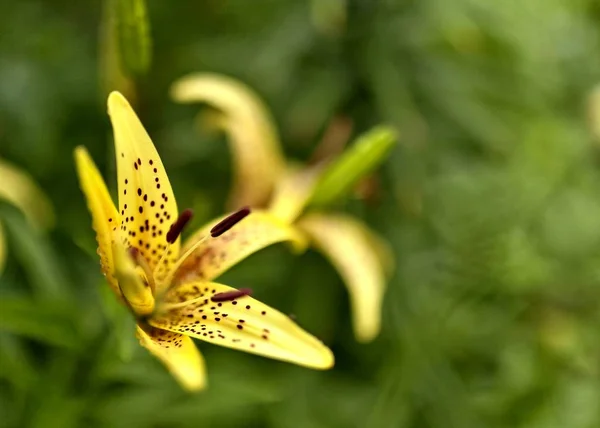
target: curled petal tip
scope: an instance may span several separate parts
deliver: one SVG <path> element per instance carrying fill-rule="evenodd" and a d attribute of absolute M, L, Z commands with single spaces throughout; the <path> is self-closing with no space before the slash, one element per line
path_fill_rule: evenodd
<path fill-rule="evenodd" d="M 78 145 L 80 146 L 76 146 L 74 150 L 74 155 L 76 159 L 79 157 L 84 156 L 87 152 L 86 148 L 82 145 Z"/>
<path fill-rule="evenodd" d="M 375 322 L 371 322 L 371 324 L 362 323 L 366 325 L 355 325 L 354 329 L 357 342 L 364 344 L 370 343 L 379 335 L 380 331 L 379 319 L 376 319 Z"/>
<path fill-rule="evenodd" d="M 309 367 L 320 370 L 327 370 L 333 368 L 335 363 L 335 358 L 333 352 L 327 347 L 323 344 L 323 349 L 318 356 L 316 356 L 314 360 L 309 364 L 307 364 Z"/>
<path fill-rule="evenodd" d="M 184 379 L 178 379 L 182 387 L 186 390 L 191 393 L 197 393 L 207 389 L 208 383 L 205 376 L 197 377 L 191 377 L 191 376 Z"/>
<path fill-rule="evenodd" d="M 116 91 L 112 91 L 109 95 L 107 105 L 108 103 L 108 111 L 110 115 L 114 108 L 122 107 L 128 108 L 131 106 L 127 100 L 120 92 Z"/>

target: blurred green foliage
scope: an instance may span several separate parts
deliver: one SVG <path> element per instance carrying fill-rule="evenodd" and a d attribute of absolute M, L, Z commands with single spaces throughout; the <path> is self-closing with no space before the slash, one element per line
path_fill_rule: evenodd
<path fill-rule="evenodd" d="M 151 43 L 150 28 L 145 0 L 108 0 L 113 21 L 111 30 L 116 32 L 116 38 L 118 42 L 119 61 L 125 73 L 131 75 L 142 75 L 147 72 L 151 62 Z"/>
<path fill-rule="evenodd" d="M 380 126 L 360 136 L 356 142 L 337 159 L 333 160 L 331 164 L 326 166 L 322 176 L 317 184 L 310 201 L 313 205 L 326 205 L 333 204 L 348 193 L 363 179 L 385 161 L 397 140 L 397 136 L 393 129 Z"/>
<path fill-rule="evenodd" d="M 139 114 L 157 145 L 181 204 L 196 209 L 195 226 L 220 213 L 230 186 L 231 162 L 225 143 L 213 136 L 198 134 L 194 122 L 198 107 L 174 105 L 167 97 L 170 82 L 190 71 L 219 71 L 243 80 L 258 91 L 274 112 L 288 155 L 307 159 L 330 120 L 339 114 L 352 118 L 357 134 L 382 121 L 398 128 L 402 136 L 378 176 L 379 198 L 347 201 L 344 206 L 390 239 L 399 264 L 387 294 L 382 335 L 371 345 L 357 345 L 352 336 L 345 292 L 332 268 L 312 252 L 295 259 L 282 245 L 257 254 L 222 279 L 233 287 L 251 286 L 260 299 L 296 316 L 300 324 L 332 346 L 338 360 L 334 371 L 316 372 L 200 343 L 210 366 L 210 390 L 199 395 L 184 394 L 156 360 L 136 344 L 127 312 L 108 296 L 99 271 L 89 217 L 73 171 L 72 150 L 77 144 L 87 146 L 107 178 L 115 177 L 100 65 L 101 2 L 3 0 L 0 9 L 0 155 L 30 172 L 53 200 L 58 227 L 47 236 L 31 228 L 16 209 L 3 203 L 0 212 L 9 242 L 9 261 L 0 282 L 0 426 L 5 427 L 431 427 L 600 427 L 600 342 L 600 182 L 598 145 L 587 132 L 585 100 L 600 76 L 600 6 L 595 0 L 515 0 L 480 2 L 469 0 L 276 0 L 147 1 L 154 49 L 152 67 L 136 82 Z"/>

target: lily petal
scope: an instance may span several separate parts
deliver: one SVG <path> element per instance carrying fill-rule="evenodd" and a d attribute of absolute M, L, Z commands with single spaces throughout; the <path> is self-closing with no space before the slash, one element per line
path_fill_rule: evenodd
<path fill-rule="evenodd" d="M 235 163 L 235 186 L 229 202 L 231 207 L 246 205 L 258 206 L 266 202 L 275 182 L 283 172 L 285 164 L 273 118 L 271 117 L 265 104 L 249 87 L 234 79 L 221 75 L 209 73 L 195 73 L 182 78 L 173 84 L 171 93 L 174 100 L 182 103 L 205 102 L 221 111 L 222 115 L 212 116 L 213 124 L 227 133 Z"/>
<path fill-rule="evenodd" d="M 159 328 L 188 335 L 211 343 L 316 369 L 330 369 L 334 363 L 334 356 L 328 347 L 294 323 L 289 317 L 249 296 L 244 295 L 225 300 L 213 301 L 219 293 L 234 293 L 238 291 L 223 284 L 199 282 L 183 284 L 171 297 L 177 302 L 170 307 L 168 303 L 149 320 L 150 324 Z"/>
<path fill-rule="evenodd" d="M 85 148 L 78 146 L 75 150 L 75 159 L 81 188 L 86 198 L 89 210 L 92 216 L 92 220 L 93 228 L 96 232 L 96 239 L 98 243 L 98 248 L 97 252 L 100 257 L 102 271 L 106 277 L 110 286 L 117 295 L 122 296 L 114 273 L 114 263 L 112 253 L 112 244 L 115 238 L 117 225 L 119 224 L 120 218 L 104 182 L 96 166 Z"/>
<path fill-rule="evenodd" d="M 205 362 L 200 352 L 194 344 L 191 338 L 181 334 L 170 332 L 147 326 L 143 328 L 139 324 L 136 328 L 136 336 L 139 340 L 141 345 L 147 349 L 164 364 L 182 386 L 191 391 L 197 391 L 205 388 L 207 384 L 207 380 Z"/>
<path fill-rule="evenodd" d="M 198 279 L 209 281 L 219 276 L 231 267 L 255 252 L 272 244 L 285 241 L 290 241 L 296 250 L 300 251 L 307 246 L 306 238 L 293 227 L 265 212 L 259 211 L 254 211 L 237 225 L 217 238 L 208 238 L 198 245 L 182 264 L 177 272 L 175 279 L 176 283 L 186 282 Z M 213 221 L 201 228 L 186 241 L 182 249 L 182 254 L 184 254 L 202 240 L 209 235 L 210 229 L 224 217 Z"/>
<path fill-rule="evenodd" d="M 178 213 L 176 203 L 170 183 L 160 158 L 149 136 L 128 102 L 119 92 L 112 92 L 108 99 L 108 110 L 114 131 L 115 141 L 115 150 L 118 172 L 119 207 L 121 218 L 120 228 L 123 242 L 129 246 L 137 248 L 153 270 L 161 259 L 164 266 L 157 267 L 156 279 L 162 279 L 171 263 L 177 259 L 180 244 L 179 239 L 167 249 L 166 235 L 170 227 L 177 219 Z M 161 257 L 167 251 L 167 257 Z"/>
<path fill-rule="evenodd" d="M 386 285 L 386 267 L 391 259 L 391 252 L 383 240 L 378 237 L 362 223 L 348 216 L 327 214 L 312 213 L 302 217 L 297 225 L 310 236 L 316 248 L 329 258 L 342 277 L 349 291 L 353 314 L 353 325 L 355 334 L 358 340 L 364 342 L 372 341 L 380 332 L 382 303 Z"/>
<path fill-rule="evenodd" d="M 288 223 L 293 223 L 302 212 L 306 206 L 312 195 L 319 178 L 323 170 L 321 166 L 316 166 L 302 169 L 294 166 L 289 168 L 284 176 L 277 185 L 269 206 L 268 211 L 273 215 Z"/>

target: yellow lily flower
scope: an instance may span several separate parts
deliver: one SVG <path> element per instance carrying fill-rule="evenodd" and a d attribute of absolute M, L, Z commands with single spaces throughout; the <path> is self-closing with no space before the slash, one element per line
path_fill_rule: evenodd
<path fill-rule="evenodd" d="M 244 183 L 237 182 L 231 199 L 255 206 L 266 206 L 268 212 L 307 235 L 315 248 L 323 253 L 338 270 L 346 285 L 350 296 L 353 313 L 353 327 L 357 341 L 369 342 L 378 335 L 381 325 L 381 310 L 387 277 L 393 267 L 393 258 L 388 244 L 358 220 L 346 215 L 326 212 L 304 212 L 322 170 L 319 166 L 302 168 L 291 162 L 286 164 L 272 120 L 265 106 L 257 95 L 249 88 L 236 80 L 220 75 L 208 73 L 195 73 L 182 78 L 173 84 L 171 94 L 175 101 L 183 103 L 201 102 L 209 104 L 217 110 L 202 114 L 203 122 L 223 131 L 228 135 L 238 177 L 252 176 L 253 182 L 261 182 L 260 193 L 245 193 Z"/>
<path fill-rule="evenodd" d="M 141 344 L 162 361 L 182 385 L 193 391 L 206 386 L 205 363 L 191 337 L 219 345 L 317 369 L 330 369 L 335 361 L 332 352 L 317 339 L 300 328 L 287 316 L 249 296 L 248 290 L 238 290 L 212 281 L 226 270 L 253 252 L 276 242 L 287 241 L 303 246 L 302 238 L 294 229 L 265 212 L 253 212 L 233 227 L 214 222 L 194 235 L 181 247 L 179 234 L 191 214 L 188 209 L 179 216 L 172 189 L 160 158 L 149 136 L 128 102 L 119 92 L 112 92 L 108 99 L 108 109 L 114 132 L 118 179 L 118 210 L 114 205 L 102 177 L 85 149 L 78 146 L 75 156 L 80 183 L 88 202 L 97 239 L 102 270 L 115 294 L 129 307 L 137 322 L 137 335 Z"/>
<path fill-rule="evenodd" d="M 43 192 L 27 173 L 5 161 L 0 160 L 0 198 L 9 202 L 21 210 L 32 225 L 36 227 L 45 228 L 51 227 L 54 222 L 54 216 L 51 204 Z M 7 253 L 7 249 L 4 236 L 4 227 L 0 221 L 0 273 L 2 272 L 6 259 Z"/>

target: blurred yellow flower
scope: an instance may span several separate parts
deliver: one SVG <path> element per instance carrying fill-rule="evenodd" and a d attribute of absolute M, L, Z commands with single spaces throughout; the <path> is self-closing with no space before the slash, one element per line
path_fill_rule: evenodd
<path fill-rule="evenodd" d="M 217 109 L 202 115 L 203 123 L 222 130 L 228 135 L 235 162 L 236 179 L 231 197 L 233 204 L 249 204 L 253 206 L 266 206 L 268 212 L 308 235 L 314 247 L 323 253 L 338 270 L 348 289 L 353 312 L 353 326 L 356 338 L 362 342 L 372 341 L 379 333 L 381 324 L 381 308 L 388 275 L 393 267 L 393 258 L 388 244 L 358 220 L 345 214 L 314 211 L 304 213 L 323 171 L 321 166 L 301 167 L 284 159 L 273 121 L 265 105 L 251 89 L 239 82 L 226 76 L 208 73 L 194 73 L 175 82 L 171 91 L 173 99 L 180 103 L 204 102 Z"/>
<path fill-rule="evenodd" d="M 5 200 L 19 208 L 34 227 L 47 228 L 52 226 L 54 222 L 54 214 L 51 204 L 43 192 L 26 172 L 0 159 L 0 199 Z M 7 254 L 7 249 L 4 234 L 4 227 L 0 221 L 0 273 L 2 272 Z"/>
<path fill-rule="evenodd" d="M 287 240 L 299 246 L 305 245 L 302 236 L 283 222 L 266 213 L 252 212 L 230 230 L 215 225 L 218 221 L 202 228 L 181 247 L 179 234 L 192 213 L 187 209 L 179 215 L 172 189 L 160 158 L 150 138 L 128 102 L 119 92 L 112 92 L 108 99 L 108 110 L 114 130 L 118 180 L 119 210 L 113 203 L 103 180 L 84 147 L 76 148 L 75 155 L 81 186 L 88 202 L 98 243 L 102 269 L 113 291 L 130 309 L 137 322 L 137 335 L 141 344 L 162 361 L 184 387 L 193 390 L 202 389 L 206 384 L 204 360 L 190 338 L 196 338 L 219 345 L 319 369 L 333 367 L 334 359 L 330 350 L 317 339 L 300 328 L 287 316 L 249 296 L 248 290 L 238 290 L 212 281 L 223 272 L 250 254 L 273 243 Z"/>

